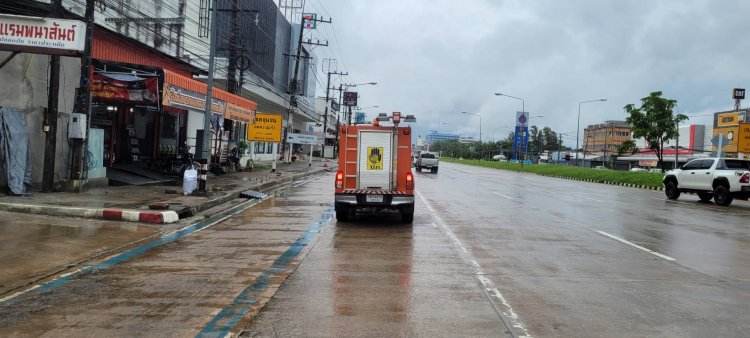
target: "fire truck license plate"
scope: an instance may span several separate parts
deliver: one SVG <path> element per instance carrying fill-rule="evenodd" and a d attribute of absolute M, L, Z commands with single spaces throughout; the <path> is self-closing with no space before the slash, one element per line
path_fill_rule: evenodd
<path fill-rule="evenodd" d="M 381 203 L 385 200 L 384 199 L 383 195 L 366 195 L 366 202 L 372 202 Z"/>

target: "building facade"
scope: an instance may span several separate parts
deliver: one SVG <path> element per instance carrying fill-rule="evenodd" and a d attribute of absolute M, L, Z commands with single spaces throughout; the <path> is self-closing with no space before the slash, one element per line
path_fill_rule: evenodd
<path fill-rule="evenodd" d="M 618 147 L 624 142 L 632 139 L 632 128 L 626 121 L 605 121 L 604 123 L 589 125 L 584 130 L 584 152 L 589 153 L 608 155 L 615 153 Z"/>
<path fill-rule="evenodd" d="M 107 178 L 108 171 L 129 166 L 148 167 L 155 159 L 176 154 L 186 144 L 196 154 L 205 121 L 209 40 L 208 35 L 208 0 L 134 0 L 112 1 L 106 0 L 96 7 L 89 82 L 92 102 L 86 128 L 85 179 Z M 299 63 L 302 89 L 298 91 L 297 106 L 290 110 L 288 87 L 294 62 L 288 55 L 295 53 L 300 30 L 286 20 L 272 0 L 240 1 L 241 8 L 258 15 L 241 15 L 250 22 L 243 22 L 241 43 L 250 65 L 243 74 L 244 83 L 236 94 L 227 92 L 228 59 L 226 51 L 218 53 L 211 111 L 211 146 L 209 152 L 217 162 L 238 142 L 247 140 L 247 127 L 257 113 L 279 114 L 290 132 L 302 130 L 307 122 L 317 122 L 320 117 L 315 110 L 315 57 L 303 48 L 304 62 Z M 0 70 L 0 80 L 20 85 L 0 87 L 0 106 L 20 112 L 29 143 L 30 183 L 33 187 L 41 184 L 43 170 L 45 141 L 49 123 L 44 114 L 47 104 L 48 70 L 50 55 L 33 50 L 17 52 L 0 42 L 0 60 L 9 60 Z M 67 127 L 71 121 L 81 68 L 79 55 L 61 57 L 61 77 L 59 95 L 54 174 L 57 187 L 71 176 L 71 149 Z M 0 21 L 16 15 L 32 17 L 50 17 L 50 1 L 8 0 L 0 10 Z M 251 142 L 249 155 L 256 160 L 272 159 L 279 150 L 270 143 Z M 81 21 L 85 8 L 85 0 L 63 0 L 63 18 Z M 227 41 L 227 31 L 219 30 L 217 41 Z M 0 177 L 0 188 L 7 183 Z"/>

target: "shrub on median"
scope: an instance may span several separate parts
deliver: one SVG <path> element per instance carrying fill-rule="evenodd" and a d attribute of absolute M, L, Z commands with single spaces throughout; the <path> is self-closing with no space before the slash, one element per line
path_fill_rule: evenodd
<path fill-rule="evenodd" d="M 571 166 L 549 165 L 526 164 L 522 165 L 517 163 L 456 159 L 443 157 L 441 161 L 470 165 L 521 172 L 526 172 L 559 177 L 574 178 L 584 180 L 590 180 L 596 182 L 607 182 L 640 185 L 657 188 L 662 187 L 662 182 L 663 174 L 646 172 L 636 172 L 609 170 L 599 170 L 587 168 Z"/>

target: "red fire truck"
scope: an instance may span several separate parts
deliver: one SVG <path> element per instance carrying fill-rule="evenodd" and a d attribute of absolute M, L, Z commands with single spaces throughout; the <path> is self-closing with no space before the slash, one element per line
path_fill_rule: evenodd
<path fill-rule="evenodd" d="M 411 126 L 398 126 L 405 122 L 417 122 L 411 114 L 403 118 L 399 112 L 395 112 L 391 115 L 382 113 L 374 120 L 372 125 L 344 125 L 340 127 L 339 140 L 339 170 L 336 175 L 335 186 L 335 208 L 337 220 L 345 223 L 358 209 L 368 209 L 374 212 L 388 209 L 400 212 L 402 222 L 412 223 L 414 213 L 414 176 L 411 169 Z"/>

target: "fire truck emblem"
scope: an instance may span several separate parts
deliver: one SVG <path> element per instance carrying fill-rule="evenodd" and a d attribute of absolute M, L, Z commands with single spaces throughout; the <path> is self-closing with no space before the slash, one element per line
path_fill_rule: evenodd
<path fill-rule="evenodd" d="M 367 170 L 383 170 L 383 147 L 368 147 L 368 152 L 367 150 L 368 157 Z"/>

